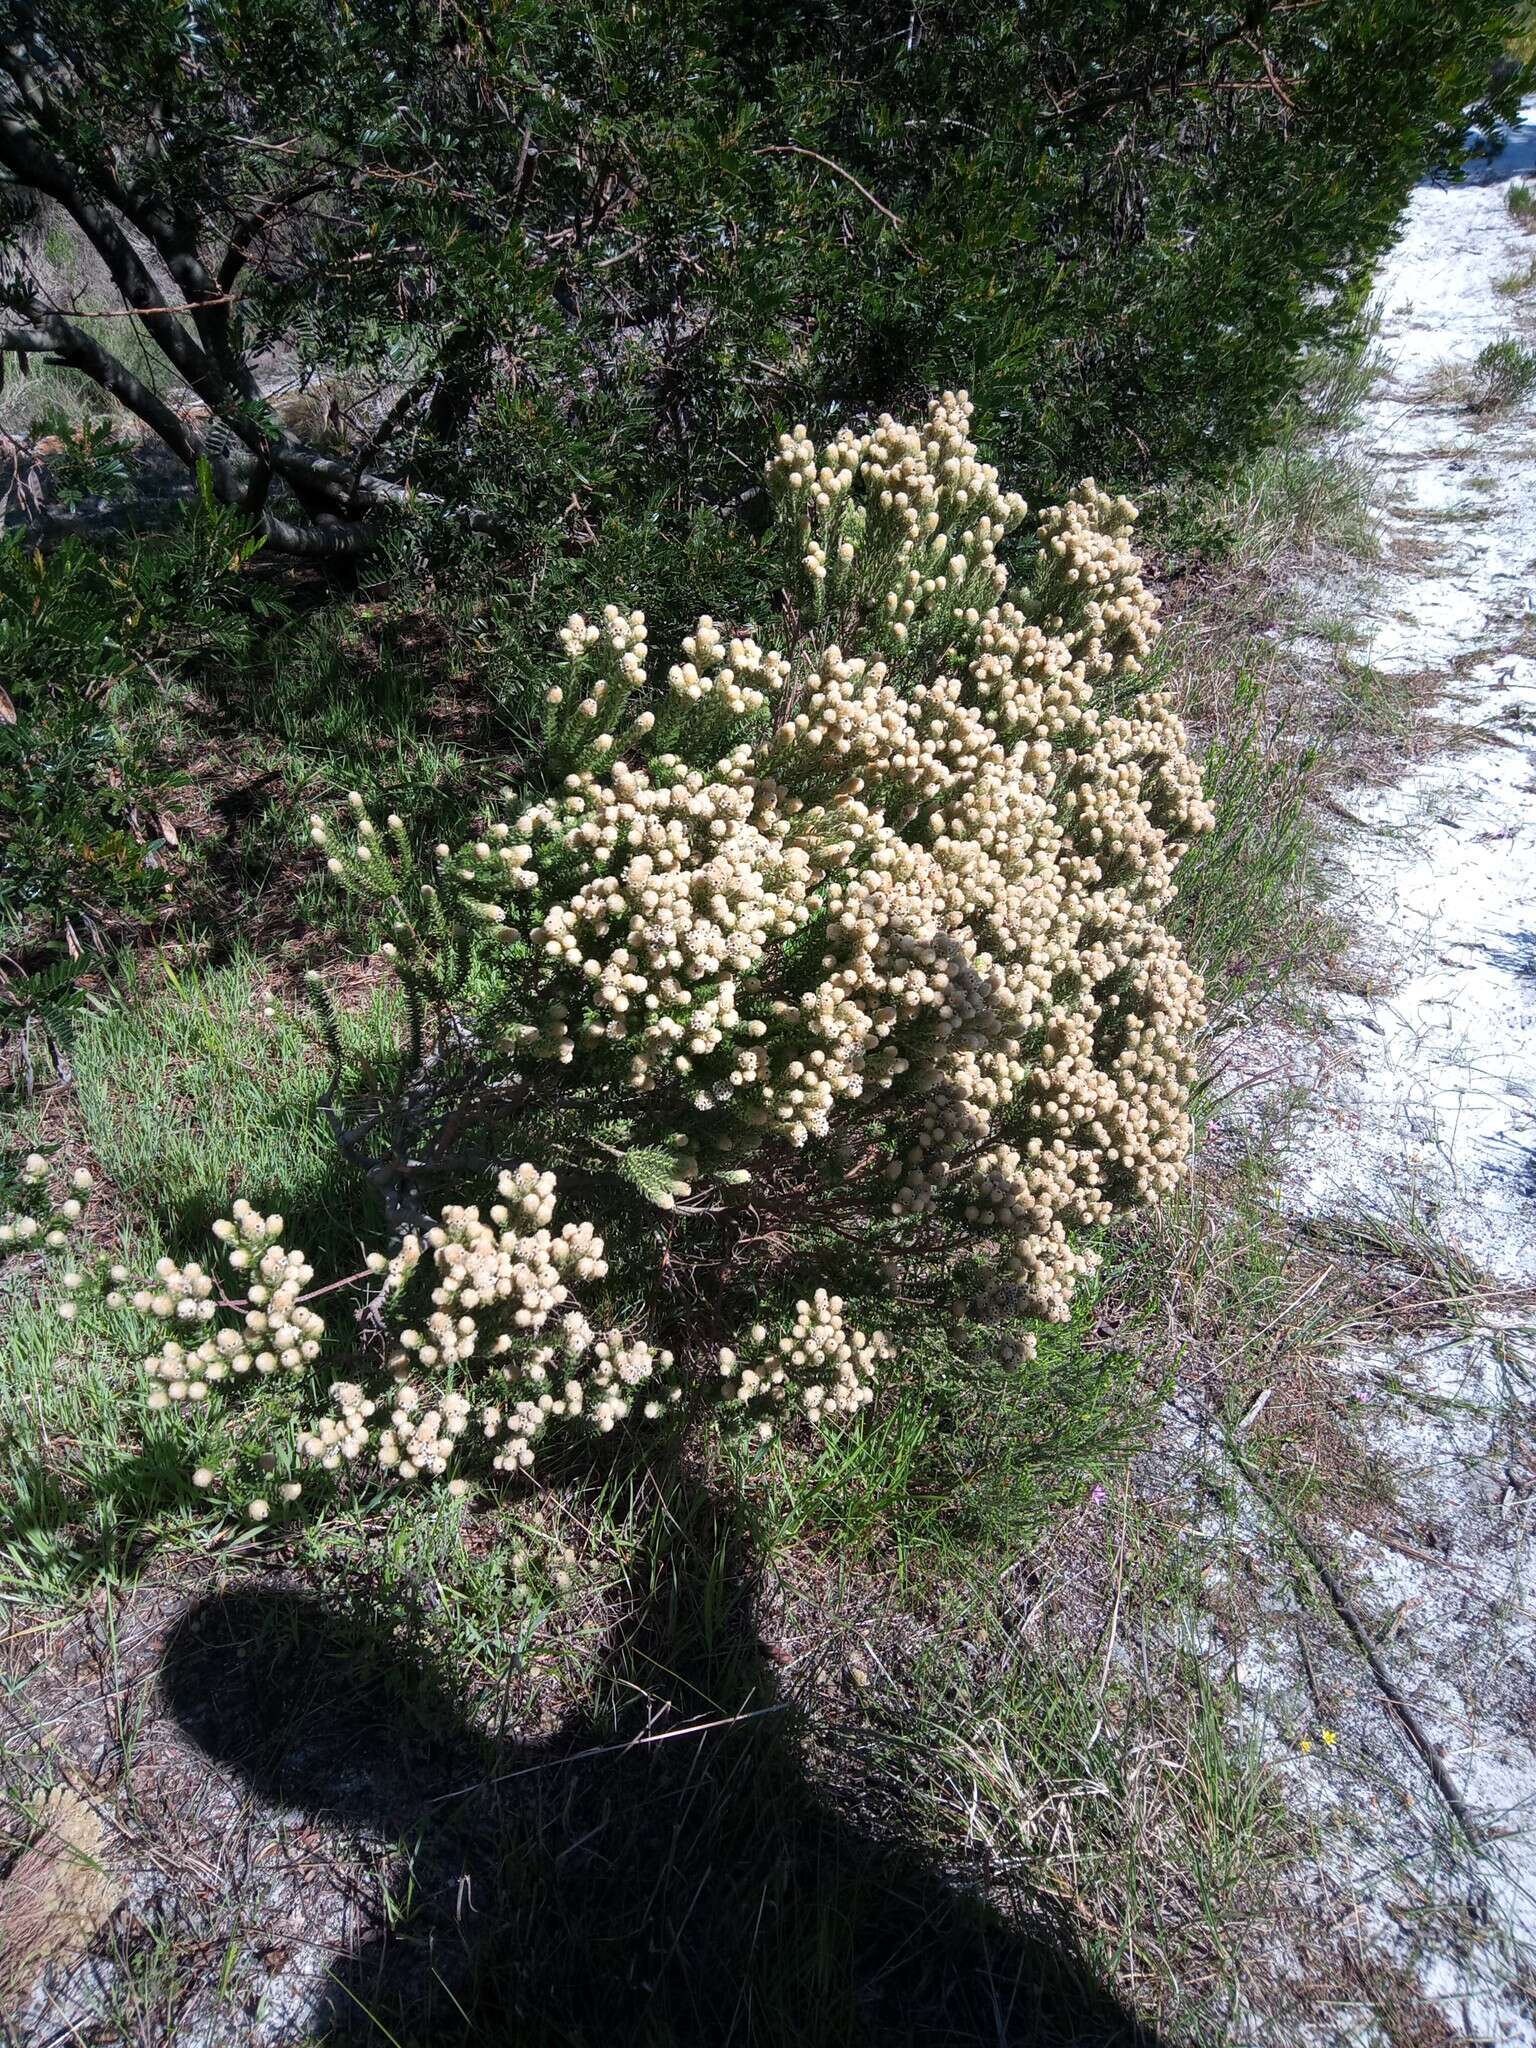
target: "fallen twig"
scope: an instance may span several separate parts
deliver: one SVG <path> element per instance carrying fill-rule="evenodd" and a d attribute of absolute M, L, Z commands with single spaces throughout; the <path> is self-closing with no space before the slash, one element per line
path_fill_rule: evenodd
<path fill-rule="evenodd" d="M 1282 1509 L 1233 1443 L 1228 1443 L 1231 1456 L 1250 1485 L 1290 1535 L 1327 1592 L 1339 1616 L 1361 1652 L 1383 1696 L 1422 1759 L 1438 1791 L 1470 1845 L 1481 1846 L 1486 1837 L 1468 1809 L 1443 1760 L 1414 1709 L 1393 1678 L 1336 1572 L 1313 1542 Z"/>
<path fill-rule="evenodd" d="M 1295 1538 L 1329 1594 L 1341 1619 L 1354 1637 L 1387 1702 L 1392 1707 L 1423 1760 L 1436 1787 L 1471 1845 L 1480 1846 L 1483 1833 L 1472 1817 L 1439 1754 L 1415 1712 L 1386 1667 L 1336 1573 L 1301 1531 L 1292 1529 Z"/>
<path fill-rule="evenodd" d="M 1256 1399 L 1236 1426 L 1236 1434 L 1244 1434 L 1259 1417 L 1272 1397 L 1273 1388 L 1265 1388 Z"/>

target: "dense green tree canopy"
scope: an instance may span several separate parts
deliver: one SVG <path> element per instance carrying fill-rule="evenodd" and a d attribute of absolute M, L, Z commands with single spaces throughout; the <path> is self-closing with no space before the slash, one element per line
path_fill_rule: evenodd
<path fill-rule="evenodd" d="M 1299 354 L 1347 320 L 1413 180 L 1458 160 L 1467 123 L 1510 111 L 1521 81 L 1501 56 L 1522 9 L 1506 0 L 1250 0 L 1238 7 L 1141 0 L 906 1 L 583 0 L 0 0 L 0 167 L 7 177 L 3 347 L 61 361 L 112 390 L 186 463 L 217 455 L 221 493 L 261 513 L 273 543 L 321 553 L 365 541 L 405 485 L 527 552 L 577 540 L 619 509 L 642 518 L 751 496 L 763 432 L 798 416 L 819 428 L 965 382 L 990 445 L 1054 489 L 1089 468 L 1118 478 L 1215 467 L 1240 451 L 1290 388 Z M 37 261 L 41 224 L 63 214 L 93 253 L 102 295 L 63 304 Z M 326 378 L 321 420 L 273 410 L 281 372 Z M 117 337 L 137 324 L 163 375 L 134 374 Z"/>

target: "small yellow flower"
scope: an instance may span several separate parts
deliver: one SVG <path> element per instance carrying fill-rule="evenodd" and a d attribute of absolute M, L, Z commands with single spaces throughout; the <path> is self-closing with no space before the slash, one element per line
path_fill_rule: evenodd
<path fill-rule="evenodd" d="M 1321 1739 L 1324 1746 L 1331 1749 L 1336 1746 L 1338 1738 L 1336 1732 L 1330 1729 L 1323 1729 L 1321 1733 Z"/>
<path fill-rule="evenodd" d="M 1302 1736 L 1297 1746 L 1301 1754 L 1306 1755 L 1311 1754 L 1314 1748 L 1314 1744 L 1310 1736 Z"/>

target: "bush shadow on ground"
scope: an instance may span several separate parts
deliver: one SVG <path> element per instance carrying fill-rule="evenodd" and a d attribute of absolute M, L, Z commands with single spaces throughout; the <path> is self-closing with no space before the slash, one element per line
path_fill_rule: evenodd
<path fill-rule="evenodd" d="M 807 1726 L 775 1686 L 753 1622 L 756 1591 L 722 1511 L 686 1481 L 674 1494 L 665 1538 L 643 1560 L 636 1609 L 611 1643 L 589 1703 L 544 1741 L 497 1741 L 469 1721 L 449 1674 L 408 1650 L 390 1619 L 258 1579 L 200 1602 L 173 1629 L 162 1668 L 162 1696 L 186 1734 L 260 1799 L 407 1848 L 409 1910 L 338 1966 L 311 2038 L 333 2048 L 363 2044 L 708 2044 L 939 2044 L 1053 2048 L 1156 2048 L 1156 2037 L 1099 1984 L 1061 1917 L 1028 1900 L 1010 1922 L 947 1876 L 908 1838 L 899 1794 L 861 1798 L 855 1764 L 830 1793 L 808 1770 Z"/>

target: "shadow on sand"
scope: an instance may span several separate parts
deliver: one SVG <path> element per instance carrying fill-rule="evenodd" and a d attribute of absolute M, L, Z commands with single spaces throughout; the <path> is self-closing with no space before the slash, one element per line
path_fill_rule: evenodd
<path fill-rule="evenodd" d="M 327 2044 L 567 2044 L 571 2047 L 851 2048 L 851 2044 L 1036 2044 L 1155 2048 L 1155 2039 L 1096 1982 L 1066 1931 L 1037 1909 L 1009 1924 L 903 1840 L 902 1815 L 819 1790 L 806 1774 L 803 1725 L 778 1698 L 753 1626 L 754 1590 L 724 1516 L 703 1494 L 683 1491 L 665 1539 L 649 1552 L 636 1613 L 609 1650 L 596 1702 L 547 1741 L 498 1743 L 467 1723 L 449 1674 L 412 1657 L 387 1617 L 362 1617 L 272 1583 L 249 1583 L 202 1602 L 177 1623 L 162 1667 L 163 1696 L 187 1734 L 261 1799 L 407 1846 L 410 1910 L 338 1968 L 312 2038 Z"/>

